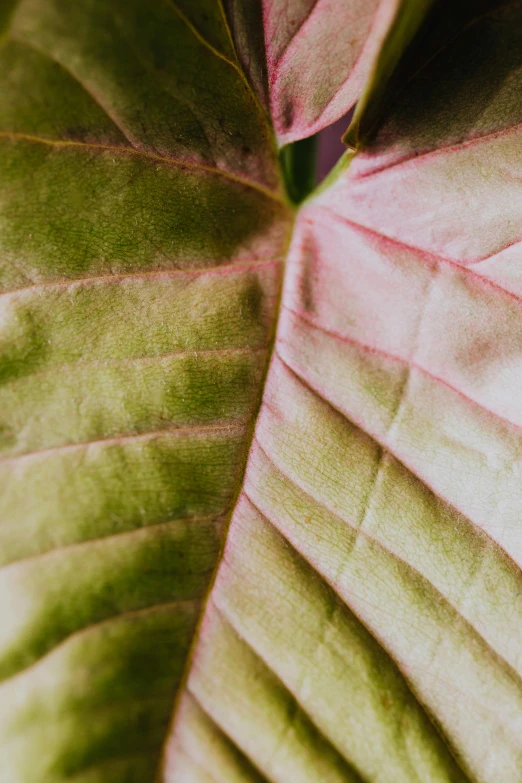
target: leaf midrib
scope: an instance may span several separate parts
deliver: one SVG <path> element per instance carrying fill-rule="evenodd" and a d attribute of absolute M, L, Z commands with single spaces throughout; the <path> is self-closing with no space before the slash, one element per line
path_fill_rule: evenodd
<path fill-rule="evenodd" d="M 188 686 L 188 680 L 199 641 L 201 627 L 203 622 L 207 607 L 212 599 L 212 594 L 228 539 L 228 533 L 238 501 L 243 491 L 250 452 L 254 441 L 257 423 L 262 407 L 266 383 L 276 343 L 285 282 L 285 274 L 286 264 L 284 264 L 280 282 L 277 302 L 274 312 L 272 331 L 266 350 L 268 355 L 259 388 L 257 405 L 251 419 L 248 436 L 245 441 L 237 490 L 230 504 L 230 510 L 225 521 L 222 536 L 220 549 L 216 558 L 215 566 L 207 588 L 206 594 L 202 597 L 200 613 L 185 662 L 184 671 L 175 696 L 168 726 L 165 736 L 154 779 L 154 783 L 165 783 L 163 776 L 165 757 L 168 742 L 175 724 L 182 697 Z M 299 213 L 299 208 L 293 204 L 287 195 L 284 202 L 290 207 L 290 213 L 293 217 L 289 226 L 286 244 L 282 257 L 286 259 L 292 243 L 295 223 Z M 279 157 L 276 158 L 279 178 L 284 183 L 284 176 Z"/>
<path fill-rule="evenodd" d="M 216 167 L 164 156 L 138 149 L 132 146 L 126 147 L 65 140 L 54 140 L 21 133 L 0 132 L 0 139 L 43 144 L 59 149 L 72 148 L 90 149 L 120 155 L 133 155 L 165 165 L 170 165 L 188 169 L 201 171 L 220 176 L 243 186 L 254 189 L 270 199 L 288 206 L 288 199 L 267 187 L 241 176 Z M 274 320 L 273 335 L 268 349 L 269 357 L 267 361 L 265 373 L 260 389 L 258 410 L 252 419 L 251 432 L 245 448 L 243 472 L 236 497 L 232 503 L 229 520 L 230 524 L 238 498 L 243 490 L 245 473 L 255 434 L 255 429 L 262 403 L 270 361 L 274 353 L 275 342 L 280 316 L 282 292 L 284 288 L 284 278 L 281 283 L 278 305 Z M 200 613 L 199 624 L 202 620 L 207 606 L 211 597 L 214 583 L 221 561 L 223 552 L 227 539 L 228 525 L 222 538 L 222 549 L 219 554 L 208 590 L 201 602 L 202 609 Z M 190 671 L 193 657 L 198 641 L 200 625 L 198 624 L 190 651 L 186 661 L 184 678 L 178 689 L 178 695 L 182 695 Z M 248 83 L 241 69 L 225 57 L 221 57 L 243 75 L 243 80 Z M 177 695 L 172 714 L 172 720 L 175 720 L 178 703 Z M 141 437 L 148 437 L 152 433 L 143 433 Z M 152 611 L 153 606 L 139 612 Z M 73 447 L 90 444 L 72 444 Z M 311 198 L 316 194 L 315 190 L 310 197 Z M 314 567 L 304 558 L 309 566 Z M 77 281 L 71 280 L 70 285 Z M 202 41 L 210 47 L 208 42 Z M 87 629 L 81 629 L 80 633 Z"/>
<path fill-rule="evenodd" d="M 480 279 L 484 284 L 490 285 L 520 302 L 521 298 L 500 285 L 473 270 L 469 270 L 466 265 L 462 265 L 455 261 L 410 245 L 366 226 L 346 219 L 349 223 L 359 230 L 373 234 L 381 239 L 392 243 L 403 248 L 412 250 L 421 255 L 429 257 L 435 260 L 449 264 L 457 268 L 464 274 L 470 274 Z M 482 641 L 492 656 L 500 662 L 505 671 L 519 683 L 521 676 L 513 667 L 483 636 L 475 627 L 458 609 L 452 602 L 441 593 L 441 598 L 449 604 L 454 610 Z M 408 677 L 405 676 L 405 682 L 438 734 L 442 733 L 443 739 L 465 780 L 471 780 L 465 771 L 450 740 L 438 725 L 436 719 L 431 712 L 417 695 Z M 353 423 L 377 443 L 384 452 L 388 453 L 409 472 L 416 476 L 423 485 L 439 499 L 440 496 L 425 479 L 416 473 L 398 457 L 394 453 L 389 446 L 382 444 L 376 436 L 359 423 L 354 421 Z M 448 506 L 466 519 L 480 534 L 484 536 L 504 555 L 513 563 L 513 558 L 495 541 L 480 528 L 468 517 L 463 514 L 444 498 L 442 499 Z M 331 407 L 339 414 L 346 418 L 346 414 L 335 407 L 327 398 L 322 396 L 315 387 L 309 386 L 306 380 L 292 367 L 288 365 L 288 370 L 297 375 L 299 381 L 309 388 L 315 396 Z M 198 626 L 193 641 L 193 645 L 186 666 L 185 678 L 176 697 L 176 703 L 178 701 L 186 685 L 187 678 L 191 668 L 193 657 L 198 641 L 200 627 Z M 222 551 L 217 562 L 215 573 L 204 602 L 200 622 L 212 597 L 212 591 L 215 579 L 222 557 Z M 250 454 L 255 437 L 255 429 L 259 414 L 258 409 L 253 426 L 253 435 L 249 442 L 248 448 L 247 461 Z M 395 656 L 388 651 L 386 646 L 382 645 L 378 638 L 372 633 L 381 648 L 390 657 L 394 664 L 398 666 Z M 280 300 L 277 312 L 275 327 L 277 332 L 282 305 Z M 302 556 L 306 562 L 320 577 L 325 579 L 300 552 L 296 550 L 301 558 Z M 269 365 L 275 353 L 275 340 L 270 349 Z M 238 495 L 244 494 L 249 498 L 243 488 L 244 482 L 244 473 Z M 266 379 L 266 375 L 262 387 L 260 409 L 263 403 L 264 390 Z M 177 709 L 177 703 L 173 709 L 173 720 L 174 722 Z M 307 204 L 317 193 L 317 189 L 307 200 Z M 492 411 L 488 411 L 497 419 L 502 418 Z M 226 546 L 227 533 L 225 533 L 223 546 Z M 233 517 L 236 501 L 233 505 L 231 516 Z M 281 290 L 284 290 L 285 283 L 283 279 Z M 482 407 L 475 401 L 470 399 L 470 401 Z M 438 589 L 430 582 L 434 590 Z M 356 613 L 357 620 L 362 621 Z M 343 217 L 336 215 L 340 219 L 345 220 Z M 280 530 L 277 526 L 278 533 L 282 535 Z M 407 360 L 400 360 L 405 362 L 409 367 Z M 512 426 L 516 426 L 512 422 L 508 423 Z M 298 209 L 296 215 L 300 214 Z M 277 465 L 273 463 L 277 470 Z"/>

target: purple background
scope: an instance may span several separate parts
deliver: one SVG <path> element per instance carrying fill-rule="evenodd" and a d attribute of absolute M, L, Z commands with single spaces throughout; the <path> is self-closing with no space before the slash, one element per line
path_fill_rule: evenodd
<path fill-rule="evenodd" d="M 347 147 L 341 142 L 341 138 L 347 129 L 354 111 L 352 110 L 334 123 L 326 128 L 318 134 L 318 144 L 316 166 L 316 173 L 317 181 L 320 182 L 330 171 Z"/>

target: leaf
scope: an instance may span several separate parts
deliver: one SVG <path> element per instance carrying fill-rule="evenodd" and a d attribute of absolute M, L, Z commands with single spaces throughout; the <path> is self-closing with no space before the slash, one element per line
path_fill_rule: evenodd
<path fill-rule="evenodd" d="M 522 5 L 510 3 L 470 22 L 461 35 L 411 80 L 375 141 L 348 166 L 333 185 L 303 205 L 296 223 L 288 260 L 278 332 L 241 496 L 236 506 L 218 576 L 211 593 L 167 761 L 172 781 L 187 748 L 206 771 L 213 771 L 213 755 L 199 739 L 199 726 L 210 717 L 269 781 L 521 781 L 522 760 L 522 592 L 520 532 L 521 482 L 520 338 L 522 322 L 518 265 L 520 232 L 520 66 Z"/>
<path fill-rule="evenodd" d="M 222 542 L 222 531 L 237 490 L 272 333 L 290 216 L 281 189 L 271 128 L 236 59 L 225 18 L 216 4 L 212 23 L 189 4 L 50 0 L 25 0 L 14 10 L 0 53 L 0 231 L 2 332 L 0 442 L 1 563 L 0 770 L 1 781 L 145 781 L 154 777 L 185 658 Z"/>
<path fill-rule="evenodd" d="M 341 117 L 353 106 L 364 90 L 364 104 L 373 90 L 383 88 L 393 72 L 400 56 L 412 38 L 433 0 L 291 0 L 263 0 L 264 28 L 271 112 L 275 130 L 282 145 L 315 133 Z M 259 20 L 252 20 L 250 27 L 255 35 Z M 239 5 L 235 0 L 228 0 L 232 4 Z"/>
<path fill-rule="evenodd" d="M 294 220 L 280 177 L 268 105 L 281 106 L 278 82 L 268 98 L 260 59 L 259 5 L 159 0 L 22 0 L 9 17 L 0 51 L 1 475 L 0 777 L 9 783 L 521 783 L 520 407 L 517 394 L 521 294 L 518 276 L 521 3 L 491 3 L 418 72 L 396 97 L 375 138 L 367 134 L 387 99 L 391 74 L 420 21 L 419 5 L 394 6 L 383 44 L 371 57 L 354 133 L 363 152 L 347 155 L 331 182 L 301 206 Z M 323 66 L 336 60 L 318 56 L 311 67 L 310 108 Z M 299 136 L 314 132 L 307 113 L 292 127 Z M 265 35 L 281 7 L 265 7 Z M 328 15 L 318 15 L 307 50 Z M 347 64 L 334 71 L 346 84 Z M 374 27 L 368 48 L 381 41 Z"/>

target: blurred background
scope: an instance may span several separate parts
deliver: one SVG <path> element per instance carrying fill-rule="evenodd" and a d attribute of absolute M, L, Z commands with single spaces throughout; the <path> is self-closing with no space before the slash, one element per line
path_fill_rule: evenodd
<path fill-rule="evenodd" d="M 347 147 L 342 143 L 341 138 L 347 129 L 350 123 L 354 111 L 352 110 L 334 123 L 326 128 L 317 135 L 316 181 L 320 183 L 337 162 Z"/>

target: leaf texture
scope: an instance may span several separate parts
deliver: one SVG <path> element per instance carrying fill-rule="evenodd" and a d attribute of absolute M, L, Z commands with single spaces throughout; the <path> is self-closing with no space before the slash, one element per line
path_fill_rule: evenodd
<path fill-rule="evenodd" d="M 222 10 L 214 3 L 212 19 L 188 3 L 48 2 L 25 0 L 13 8 L 0 51 L 0 222 L 1 288 L 0 539 L 2 614 L 0 637 L 0 778 L 3 783 L 78 781 L 146 781 L 154 778 L 176 691 L 239 482 L 273 330 L 289 221 L 275 161 L 275 147 L 267 116 L 242 73 Z"/>
<path fill-rule="evenodd" d="M 510 2 L 470 20 L 460 35 L 410 81 L 374 142 L 348 164 L 333 184 L 301 207 L 289 254 L 277 336 L 244 482 L 217 577 L 211 593 L 186 688 L 186 703 L 173 726 L 165 768 L 167 781 L 200 780 L 177 773 L 178 754 L 197 744 L 195 721 L 183 718 L 194 699 L 269 781 L 413 781 L 520 782 L 522 778 L 522 587 L 519 358 L 521 325 L 519 273 L 520 187 L 520 56 L 521 4 Z M 481 89 L 487 66 L 490 90 Z"/>
<path fill-rule="evenodd" d="M 421 69 L 414 69 L 373 137 L 364 123 L 382 101 L 400 57 L 430 3 L 266 3 L 115 0 L 21 0 L 0 17 L 0 483 L 0 596 L 0 778 L 3 783 L 466 783 L 522 783 L 522 583 L 520 397 L 520 98 L 522 3 L 482 3 Z M 280 180 L 276 144 L 308 135 L 344 113 L 362 92 L 354 132 L 362 151 L 348 155 L 335 176 L 293 215 Z"/>
<path fill-rule="evenodd" d="M 263 0 L 263 16 L 271 113 L 275 130 L 282 144 L 310 136 L 343 116 L 364 93 L 363 105 L 376 89 L 382 90 L 391 76 L 400 57 L 432 4 L 432 0 L 281 0 Z"/>

